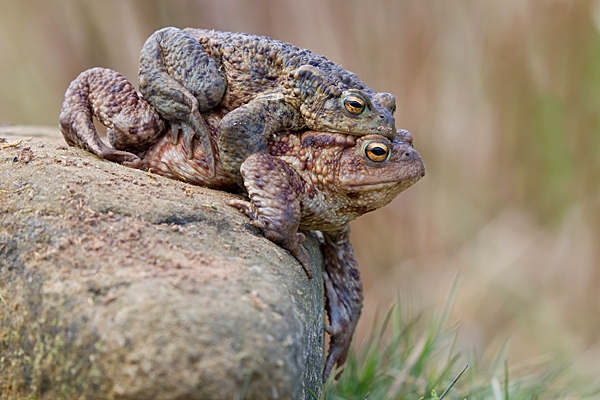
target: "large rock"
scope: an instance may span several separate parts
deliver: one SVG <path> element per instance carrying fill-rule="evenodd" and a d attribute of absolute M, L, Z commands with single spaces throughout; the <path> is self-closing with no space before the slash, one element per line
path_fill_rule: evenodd
<path fill-rule="evenodd" d="M 320 268 L 315 268 L 315 278 L 309 282 L 299 264 L 286 252 L 264 238 L 245 216 L 226 204 L 233 195 L 197 187 L 103 161 L 81 150 L 41 141 L 28 141 L 6 147 L 16 139 L 10 138 L 0 146 L 0 196 L 0 398 L 165 399 L 263 399 L 312 398 L 306 388 L 319 395 L 323 355 L 323 284 Z M 322 265 L 318 242 L 310 237 L 306 245 L 314 265 Z"/>

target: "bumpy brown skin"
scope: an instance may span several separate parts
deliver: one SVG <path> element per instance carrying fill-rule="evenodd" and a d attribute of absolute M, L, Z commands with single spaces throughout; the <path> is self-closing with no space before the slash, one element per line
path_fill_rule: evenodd
<path fill-rule="evenodd" d="M 412 139 L 410 132 L 399 130 L 396 138 L 391 140 L 380 135 L 355 136 L 323 132 L 285 133 L 273 135 L 267 143 L 267 154 L 253 154 L 244 161 L 240 170 L 250 201 L 236 200 L 230 204 L 246 213 L 268 238 L 292 253 L 302 265 L 310 278 L 311 270 L 302 243 L 304 235 L 297 230 L 317 230 L 323 233 L 322 249 L 325 261 L 325 280 L 328 312 L 330 325 L 325 328 L 331 337 L 330 348 L 323 375 L 325 381 L 336 365 L 343 366 L 362 307 L 362 286 L 352 246 L 349 241 L 349 222 L 361 215 L 384 206 L 426 173 L 420 155 L 411 147 Z M 68 89 L 61 114 L 61 128 L 67 142 L 118 162 L 127 161 L 130 165 L 194 184 L 220 189 L 237 189 L 237 182 L 224 169 L 219 150 L 214 153 L 214 170 L 210 171 L 209 160 L 204 147 L 183 141 L 175 144 L 171 138 L 174 128 L 160 120 L 156 121 L 148 104 L 137 95 L 123 76 L 111 70 L 92 70 L 80 75 Z M 212 142 L 219 138 L 221 121 L 228 115 L 226 109 L 218 108 L 202 116 Z M 93 127 L 92 119 L 94 115 L 112 129 L 111 142 L 116 149 L 112 150 L 102 143 Z M 133 163 L 122 154 L 134 154 Z M 144 129 L 139 128 L 140 121 L 145 121 Z"/>
<path fill-rule="evenodd" d="M 86 149 L 100 157 L 138 169 L 142 162 L 135 154 L 155 143 L 165 130 L 165 123 L 152 106 L 147 103 L 124 76 L 111 70 L 102 68 L 93 68 L 83 72 L 68 86 L 59 119 L 59 124 L 64 137 L 68 144 Z M 113 148 L 109 147 L 101 141 L 94 126 L 92 116 L 96 116 L 102 124 L 108 127 L 108 135 Z"/>
<path fill-rule="evenodd" d="M 218 146 L 223 167 L 233 180 L 239 180 L 239 166 L 250 154 L 267 153 L 267 139 L 274 133 L 307 129 L 356 135 L 379 134 L 393 139 L 396 134 L 394 115 L 396 105 L 394 96 L 388 93 L 377 93 L 370 89 L 354 74 L 322 56 L 267 37 L 189 28 L 184 30 L 170 27 L 155 32 L 146 42 L 142 50 L 139 74 L 140 91 L 165 119 L 183 128 L 184 137 L 189 150 L 194 133 L 200 139 L 205 150 L 211 175 L 214 175 L 214 148 L 200 114 L 218 106 L 230 111 L 219 125 Z M 173 133 L 177 138 L 177 129 Z"/>

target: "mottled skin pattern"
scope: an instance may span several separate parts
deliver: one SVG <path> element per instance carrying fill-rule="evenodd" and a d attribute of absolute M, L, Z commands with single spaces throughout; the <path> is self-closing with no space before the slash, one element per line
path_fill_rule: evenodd
<path fill-rule="evenodd" d="M 71 83 L 67 90 L 59 119 L 59 124 L 64 137 L 68 144 L 84 148 L 100 157 L 138 169 L 142 162 L 137 155 L 133 154 L 145 149 L 162 135 L 165 128 L 165 123 L 152 106 L 147 103 L 124 76 L 108 69 L 100 68 L 93 68 L 82 73 Z M 92 115 L 97 117 L 102 124 L 108 127 L 108 135 L 113 148 L 109 147 L 100 140 L 93 123 Z M 123 151 L 116 149 L 128 149 Z"/>
<path fill-rule="evenodd" d="M 141 93 L 165 119 L 182 128 L 188 150 L 194 134 L 200 139 L 205 150 L 210 172 L 214 175 L 214 146 L 200 115 L 218 105 L 229 112 L 219 124 L 218 146 L 223 167 L 232 178 L 239 181 L 239 166 L 251 154 L 267 152 L 267 139 L 274 133 L 307 129 L 356 135 L 377 134 L 392 138 L 397 134 L 393 115 L 396 106 L 394 96 L 388 93 L 377 93 L 370 89 L 354 74 L 322 56 L 270 38 L 245 34 L 196 29 L 181 29 L 170 27 L 155 32 L 146 42 L 141 53 L 139 83 Z M 174 128 L 173 133 L 176 140 L 178 130 Z"/>
<path fill-rule="evenodd" d="M 352 246 L 349 241 L 349 222 L 361 215 L 384 206 L 426 173 L 420 156 L 412 147 L 412 137 L 408 131 L 399 130 L 396 138 L 391 140 L 381 135 L 356 136 L 324 132 L 284 133 L 272 135 L 267 142 L 266 153 L 253 154 L 244 161 L 239 171 L 250 200 L 233 200 L 231 204 L 247 214 L 255 225 L 263 231 L 266 237 L 289 251 L 296 257 L 310 277 L 312 273 L 302 242 L 305 236 L 297 230 L 317 230 L 323 233 L 322 249 L 325 262 L 325 279 L 329 325 L 325 328 L 331 338 L 329 352 L 323 375 L 325 380 L 336 365 L 343 366 L 362 307 L 362 286 Z M 121 161 L 121 152 L 134 154 L 138 161 L 129 165 L 195 184 L 220 189 L 236 189 L 238 179 L 232 179 L 220 159 L 220 150 L 213 153 L 214 171 L 209 168 L 210 157 L 203 146 L 184 141 L 172 142 L 173 127 L 152 113 L 152 108 L 135 91 L 122 75 L 110 70 L 94 69 L 83 73 L 71 84 L 67 91 L 60 119 L 61 128 L 68 143 L 95 152 L 102 151 L 105 158 Z M 201 116 L 212 143 L 219 143 L 220 123 L 228 114 L 225 108 L 217 108 Z M 112 130 L 110 140 L 116 151 L 102 144 L 95 130 L 90 129 L 94 115 Z"/>

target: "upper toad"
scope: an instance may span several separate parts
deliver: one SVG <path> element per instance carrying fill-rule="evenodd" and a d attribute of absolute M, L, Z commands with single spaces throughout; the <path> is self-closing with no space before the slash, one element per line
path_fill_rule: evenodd
<path fill-rule="evenodd" d="M 377 134 L 392 138 L 397 134 L 393 114 L 396 107 L 394 96 L 388 93 L 377 93 L 362 82 L 357 75 L 322 56 L 286 43 L 266 37 L 201 29 L 181 29 L 170 27 L 159 30 L 149 37 L 142 49 L 138 79 L 141 94 L 173 128 L 172 132 L 175 142 L 181 126 L 185 140 L 187 153 L 191 158 L 193 137 L 197 137 L 204 147 L 210 173 L 214 177 L 215 162 L 214 158 L 215 148 L 219 149 L 223 170 L 233 179 L 239 182 L 239 167 L 248 156 L 255 153 L 267 153 L 267 139 L 274 133 L 307 129 L 356 135 Z M 217 107 L 230 111 L 219 124 L 218 144 L 212 142 L 208 129 L 200 114 Z M 130 163 L 132 155 L 123 158 L 110 154 L 111 158 Z"/>

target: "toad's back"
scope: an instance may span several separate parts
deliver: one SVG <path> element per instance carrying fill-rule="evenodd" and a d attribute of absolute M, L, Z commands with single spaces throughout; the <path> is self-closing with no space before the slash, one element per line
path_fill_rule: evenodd
<path fill-rule="evenodd" d="M 357 89 L 369 92 L 373 92 L 353 73 L 344 69 L 338 64 L 308 50 L 299 48 L 289 43 L 282 42 L 269 37 L 201 29 L 188 28 L 184 30 L 195 38 L 209 55 L 219 64 L 227 79 L 227 88 L 221 104 L 230 110 L 236 108 L 248 102 L 259 93 L 273 92 L 288 95 L 296 91 L 297 96 L 310 96 L 312 91 L 321 84 L 334 85 L 338 90 Z M 303 65 L 311 65 L 327 76 L 329 82 L 303 82 L 303 76 L 296 74 L 296 70 Z"/>

